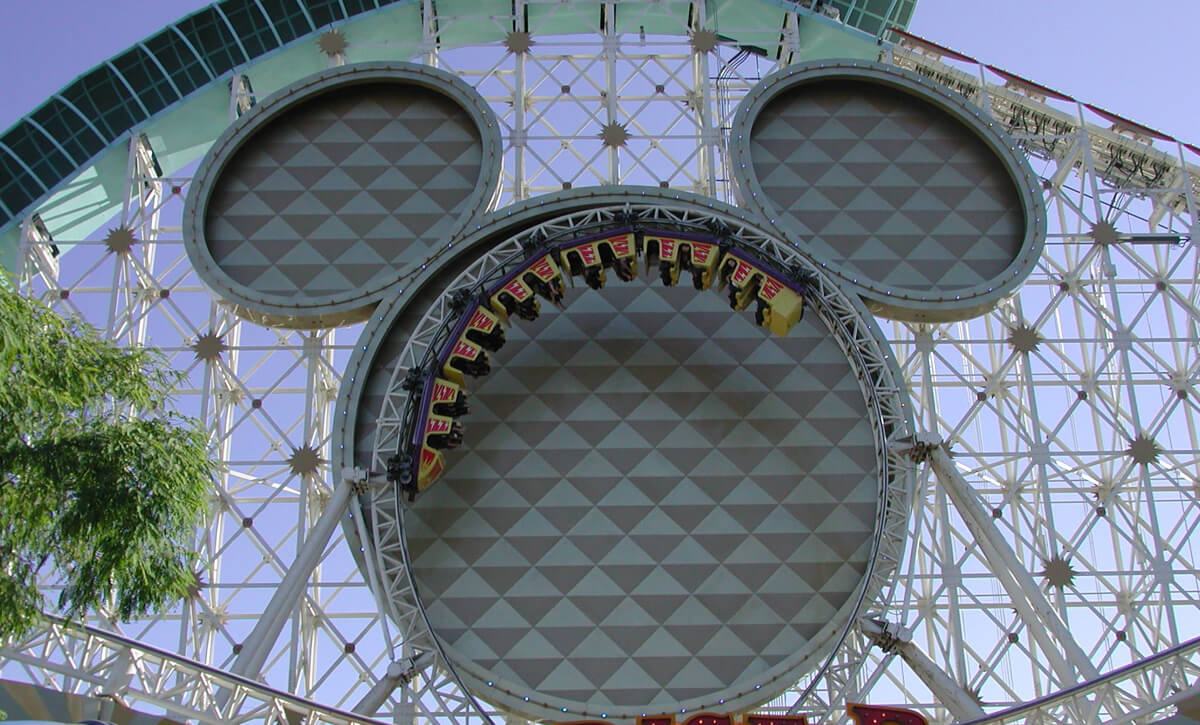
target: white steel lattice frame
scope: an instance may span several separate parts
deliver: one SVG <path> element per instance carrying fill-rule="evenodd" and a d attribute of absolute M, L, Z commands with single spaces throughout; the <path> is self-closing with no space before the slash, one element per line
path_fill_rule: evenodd
<path fill-rule="evenodd" d="M 1176 647 L 1193 634 L 1200 584 L 1195 532 L 1200 522 L 1200 419 L 1196 385 L 1200 367 L 1200 240 L 1195 239 L 1198 174 L 1193 148 L 1154 136 L 1139 126 L 908 40 L 884 47 L 883 60 L 921 73 L 977 102 L 1016 137 L 1042 178 L 1051 223 L 1046 252 L 1022 290 L 983 318 L 941 325 L 881 323 L 913 396 L 918 430 L 949 444 L 956 468 L 1025 573 L 1032 575 L 1095 668 L 1103 673 L 1160 655 L 1090 684 L 1062 681 L 1030 633 L 1045 624 L 1019 616 L 960 512 L 928 467 L 922 467 L 890 618 L 966 694 L 992 709 L 1042 698 L 1000 722 L 1039 716 L 1045 723 L 1144 719 L 1194 692 L 1200 646 Z M 116 341 L 159 346 L 184 374 L 176 407 L 203 420 L 224 468 L 212 498 L 211 523 L 196 536 L 202 560 L 195 595 L 170 614 L 122 625 L 100 616 L 94 624 L 125 639 L 55 624 L 5 651 L 2 674 L 72 692 L 115 694 L 131 705 L 204 721 L 260 721 L 300 707 L 287 692 L 347 711 L 365 700 L 398 722 L 478 722 L 473 704 L 439 666 L 388 672 L 428 647 L 409 611 L 384 616 L 337 529 L 264 669 L 265 688 L 222 676 L 259 614 L 330 497 L 327 465 L 296 471 L 289 462 L 298 450 L 314 450 L 327 463 L 334 395 L 359 328 L 302 332 L 263 328 L 238 318 L 199 283 L 186 259 L 177 222 L 189 179 L 156 177 L 152 157 L 136 138 L 130 143 L 129 182 L 119 224 L 140 241 L 125 255 L 108 251 L 102 238 L 55 241 L 75 248 L 58 258 L 31 219 L 24 227 L 25 291 L 90 320 Z M 420 60 L 462 75 L 489 101 L 506 129 L 500 206 L 561 188 L 617 183 L 664 184 L 735 203 L 724 169 L 724 138 L 736 102 L 775 61 L 734 62 L 738 49 L 722 45 L 715 54 L 694 54 L 686 34 L 709 20 L 693 5 L 673 38 L 621 34 L 571 1 L 540 5 L 555 19 L 571 18 L 579 37 L 545 37 L 515 16 L 442 16 L 425 0 Z M 818 692 L 798 707 L 819 714 L 842 698 L 913 704 L 941 722 L 951 717 L 925 682 L 894 652 L 875 649 L 861 668 L 842 663 L 843 690 Z M 537 44 L 514 55 L 501 47 L 443 48 L 437 30 L 468 20 L 529 31 Z M 609 123 L 623 124 L 631 134 L 625 146 L 604 146 L 598 133 Z M 224 348 L 202 360 L 193 346 L 204 335 L 215 335 Z M 371 48 L 352 48 L 329 63 L 370 59 Z M 240 686 L 231 710 L 220 711 L 219 689 Z M 794 13 L 782 31 L 788 51 L 797 48 Z M 769 704 L 779 712 L 797 704 L 793 691 Z M 1050 586 L 1050 563 L 1069 575 Z M 855 649 L 868 650 L 868 637 L 853 633 Z M 1037 344 L 1014 346 L 1014 329 Z"/>
<path fill-rule="evenodd" d="M 904 452 L 913 439 L 906 399 L 887 348 L 881 347 L 861 309 L 848 302 L 843 293 L 810 259 L 799 254 L 793 247 L 752 228 L 734 216 L 665 200 L 646 203 L 628 203 L 585 210 L 531 225 L 503 241 L 468 266 L 429 307 L 413 327 L 399 356 L 382 401 L 372 452 L 372 471 L 384 471 L 402 436 L 405 404 L 410 395 L 404 387 L 404 373 L 421 365 L 439 330 L 458 317 L 452 305 L 453 292 L 477 285 L 522 256 L 526 244 L 535 239 L 552 240 L 582 228 L 611 228 L 632 221 L 652 228 L 658 225 L 704 232 L 715 224 L 728 231 L 725 238 L 755 249 L 784 267 L 798 265 L 811 275 L 810 309 L 824 322 L 861 381 L 875 438 L 878 480 L 888 482 L 881 486 L 878 534 L 867 579 L 856 597 L 867 605 L 855 616 L 860 619 L 878 619 L 887 611 L 904 545 L 904 532 L 911 493 L 912 466 Z M 401 639 L 427 650 L 441 647 L 429 635 L 429 626 L 420 597 L 414 592 L 403 526 L 403 505 L 397 500 L 398 489 L 380 480 L 373 488 L 369 514 L 380 598 L 396 620 L 410 624 Z M 860 636 L 848 637 L 819 670 L 795 685 L 802 688 L 804 708 L 830 707 L 847 699 L 871 643 Z"/>

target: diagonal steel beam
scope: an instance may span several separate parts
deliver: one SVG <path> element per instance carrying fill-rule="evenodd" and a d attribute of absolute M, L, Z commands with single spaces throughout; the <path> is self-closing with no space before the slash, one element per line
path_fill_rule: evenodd
<path fill-rule="evenodd" d="M 956 721 L 961 721 L 981 718 L 986 714 L 965 688 L 934 663 L 911 639 L 911 632 L 891 623 L 872 620 L 863 620 L 860 625 L 864 633 L 882 650 L 899 655 L 904 661 L 948 710 Z"/>
<path fill-rule="evenodd" d="M 1067 626 L 1057 614 L 1032 576 L 997 530 L 990 516 L 954 464 L 944 444 L 929 442 L 916 446 L 913 451 L 927 462 L 978 544 L 990 569 L 1005 589 L 1014 607 L 1048 660 L 1062 686 L 1068 686 L 1082 679 L 1089 680 L 1097 678 L 1099 673 L 1074 638 Z"/>

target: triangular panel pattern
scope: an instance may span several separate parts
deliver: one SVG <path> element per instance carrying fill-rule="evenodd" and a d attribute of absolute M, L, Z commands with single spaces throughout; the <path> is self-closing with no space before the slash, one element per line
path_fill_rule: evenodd
<path fill-rule="evenodd" d="M 518 688 L 570 703 L 660 709 L 686 699 L 742 687 L 806 645 L 858 587 L 868 560 L 877 492 L 876 455 L 860 386 L 848 362 L 819 320 L 810 315 L 784 339 L 771 337 L 746 314 L 730 313 L 723 296 L 639 282 L 600 290 L 576 290 L 565 313 L 544 305 L 540 319 L 510 327 L 507 344 L 495 357 L 492 375 L 477 381 L 463 449 L 449 455 L 450 471 L 418 499 L 410 524 L 410 546 L 422 594 L 454 657 L 476 664 L 504 663 L 488 671 Z M 649 337 L 643 329 L 653 317 L 657 332 Z"/>
<path fill-rule="evenodd" d="M 750 146 L 755 176 L 785 226 L 822 258 L 834 262 L 847 278 L 872 282 L 885 289 L 926 294 L 932 299 L 987 282 L 996 282 L 1016 258 L 1024 238 L 1025 222 L 1015 183 L 998 156 L 969 127 L 924 100 L 880 84 L 841 80 L 807 83 L 782 94 L 767 105 L 755 121 Z"/>
<path fill-rule="evenodd" d="M 460 208 L 481 182 L 482 140 L 469 113 L 445 96 L 411 84 L 379 83 L 357 85 L 317 96 L 273 120 L 238 151 L 222 171 L 207 208 L 205 234 L 213 259 L 234 281 L 265 295 L 319 298 L 356 292 L 369 293 L 397 280 L 403 269 L 424 261 L 447 236 L 466 209 Z"/>

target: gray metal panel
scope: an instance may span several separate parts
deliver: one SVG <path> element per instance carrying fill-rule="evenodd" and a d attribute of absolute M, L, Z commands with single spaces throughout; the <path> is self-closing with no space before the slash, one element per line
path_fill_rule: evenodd
<path fill-rule="evenodd" d="M 873 63 L 848 64 L 811 64 L 765 79 L 739 107 L 733 146 L 740 159 L 734 168 L 746 202 L 840 276 L 859 288 L 881 314 L 904 319 L 956 319 L 981 313 L 1030 273 L 1044 239 L 1045 212 L 1026 161 L 1011 148 L 1011 141 L 979 116 L 978 110 L 913 77 Z"/>
<path fill-rule="evenodd" d="M 903 521 L 911 479 L 884 452 L 888 440 L 912 430 L 904 402 L 880 429 L 878 390 L 864 400 L 871 375 L 851 365 L 841 345 L 851 344 L 857 355 L 879 338 L 864 308 L 831 283 L 787 339 L 766 336 L 747 313 L 731 313 L 722 295 L 640 280 L 626 285 L 614 279 L 599 293 L 577 286 L 564 314 L 546 305 L 536 323 L 515 322 L 489 376 L 467 383 L 473 394 L 463 450 L 448 452 L 449 473 L 423 494 L 407 518 L 415 573 L 434 625 L 469 688 L 503 707 L 541 718 L 568 711 L 633 718 L 644 707 L 749 708 L 822 663 L 859 607 L 877 617 L 891 583 L 880 579 L 879 520 Z M 755 234 L 740 210 L 677 191 L 619 187 L 552 194 L 482 218 L 481 225 L 372 316 L 350 361 L 339 398 L 335 436 L 341 464 L 380 471 L 397 404 L 394 387 L 423 314 L 465 267 L 496 245 L 539 223 L 601 207 L 618 210 L 658 203 L 677 215 L 698 211 Z M 830 311 L 844 303 L 856 322 L 832 335 Z M 887 395 L 906 399 L 895 378 L 886 384 Z M 881 353 L 876 364 L 891 370 L 891 354 Z M 627 613 L 605 621 L 605 606 Z"/>
<path fill-rule="evenodd" d="M 613 280 L 600 292 L 576 288 L 564 313 L 547 306 L 537 321 L 514 325 L 490 375 L 474 383 L 465 452 L 448 454 L 450 472 L 419 499 L 410 518 L 409 544 L 425 604 L 452 657 L 477 671 L 477 677 L 576 711 L 638 708 L 656 712 L 732 698 L 786 668 L 853 597 L 867 567 L 879 504 L 873 432 L 855 372 L 819 319 L 809 316 L 784 340 L 770 335 L 745 314 L 731 313 L 722 295 L 684 287 L 666 288 L 644 277 L 628 284 Z"/>
<path fill-rule="evenodd" d="M 237 282 L 267 294 L 321 298 L 393 282 L 396 270 L 427 257 L 432 246 L 448 235 L 480 177 L 482 143 L 469 115 L 443 96 L 428 90 L 397 84 L 363 84 L 327 94 L 280 115 L 234 156 L 224 170 L 206 210 L 206 240 L 215 261 Z"/>
<path fill-rule="evenodd" d="M 313 77 L 259 105 L 222 137 L 202 163 L 189 196 L 185 234 L 188 250 L 207 283 L 224 296 L 266 322 L 295 327 L 353 318 L 373 305 L 408 273 L 417 269 L 493 199 L 499 173 L 499 143 L 496 122 L 482 100 L 464 82 L 434 69 L 410 64 L 371 64 L 344 67 Z"/>

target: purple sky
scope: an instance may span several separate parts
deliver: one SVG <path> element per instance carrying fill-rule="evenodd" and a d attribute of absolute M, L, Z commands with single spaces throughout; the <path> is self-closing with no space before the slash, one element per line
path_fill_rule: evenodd
<path fill-rule="evenodd" d="M 911 31 L 972 56 L 1193 143 L 1200 144 L 1200 94 L 1195 93 L 1194 37 L 1200 22 L 1200 0 L 1154 0 L 1150 2 L 1110 0 L 919 0 Z M 0 129 L 6 128 L 74 77 L 155 31 L 161 26 L 207 4 L 201 0 L 0 0 L 0 55 L 11 69 L 0 76 Z"/>
<path fill-rule="evenodd" d="M 1200 145 L 1200 96 L 1195 91 L 1194 75 L 1198 66 L 1194 50 L 1196 33 L 1200 23 L 1200 3 L 1195 0 L 1152 0 L 1145 2 L 1117 0 L 919 0 L 910 31 L 993 65 L 1189 142 Z"/>

